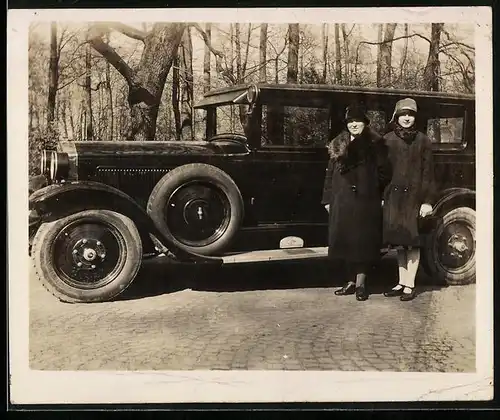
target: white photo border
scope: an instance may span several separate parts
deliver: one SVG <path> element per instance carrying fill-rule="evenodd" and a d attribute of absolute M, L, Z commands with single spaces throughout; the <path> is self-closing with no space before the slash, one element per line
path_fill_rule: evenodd
<path fill-rule="evenodd" d="M 8 120 L 7 157 L 8 169 L 9 341 L 11 388 L 11 403 L 20 404 L 112 403 L 271 402 L 455 401 L 488 400 L 493 398 L 493 188 L 492 10 L 488 7 L 420 7 L 416 8 L 382 8 L 170 9 L 99 9 L 80 9 L 8 10 L 8 38 Z M 380 23 L 388 21 L 410 23 L 442 22 L 475 24 L 476 78 L 476 153 L 477 215 L 476 354 L 476 373 L 422 373 L 246 371 L 78 372 L 57 372 L 29 370 L 29 266 L 27 262 L 28 212 L 28 26 L 35 21 L 93 21 L 97 15 L 101 21 L 139 22 L 144 21 L 252 22 L 285 23 L 312 23 L 331 22 Z M 368 389 L 362 393 L 360 387 Z"/>

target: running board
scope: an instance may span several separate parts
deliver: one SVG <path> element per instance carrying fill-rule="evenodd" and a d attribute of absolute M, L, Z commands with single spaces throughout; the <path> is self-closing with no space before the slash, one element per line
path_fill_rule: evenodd
<path fill-rule="evenodd" d="M 243 263 L 290 260 L 317 258 L 324 258 L 328 256 L 328 247 L 316 247 L 312 248 L 294 248 L 282 249 L 264 250 L 245 252 L 222 256 L 223 263 L 226 264 Z"/>

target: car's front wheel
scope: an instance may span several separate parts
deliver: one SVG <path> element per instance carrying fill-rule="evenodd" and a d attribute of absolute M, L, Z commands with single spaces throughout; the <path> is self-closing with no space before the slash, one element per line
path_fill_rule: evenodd
<path fill-rule="evenodd" d="M 62 301 L 74 303 L 80 302 L 84 303 L 109 300 L 121 293 L 131 284 L 141 266 L 142 256 L 142 245 L 140 236 L 136 226 L 130 219 L 121 214 L 107 210 L 87 210 L 54 221 L 42 224 L 34 237 L 31 255 L 37 277 L 49 291 Z"/>
<path fill-rule="evenodd" d="M 476 261 L 475 263 L 476 235 L 475 210 L 468 207 L 458 207 L 444 214 L 431 234 L 427 237 L 427 245 L 425 248 L 425 264 L 431 276 L 437 279 L 445 281 L 448 285 L 461 285 L 470 284 L 475 282 L 475 273 Z"/>

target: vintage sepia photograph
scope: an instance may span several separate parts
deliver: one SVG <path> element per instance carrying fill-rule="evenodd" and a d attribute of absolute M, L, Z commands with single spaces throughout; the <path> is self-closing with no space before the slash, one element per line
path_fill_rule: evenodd
<path fill-rule="evenodd" d="M 11 394 L 17 403 L 69 403 L 142 402 L 487 400 L 493 397 L 492 119 L 491 16 L 490 8 L 290 9 L 26 10 L 8 11 L 9 153 L 9 326 Z M 356 391 L 369 381 L 370 392 Z"/>

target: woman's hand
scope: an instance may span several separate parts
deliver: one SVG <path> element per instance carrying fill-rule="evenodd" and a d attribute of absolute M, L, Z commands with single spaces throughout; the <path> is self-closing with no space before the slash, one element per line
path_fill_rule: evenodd
<path fill-rule="evenodd" d="M 326 204 L 325 207 L 326 211 L 329 212 L 330 205 L 328 204 Z"/>
<path fill-rule="evenodd" d="M 422 204 L 420 208 L 420 212 L 419 212 L 421 217 L 425 217 L 432 213 L 432 206 L 429 204 L 426 203 Z"/>

